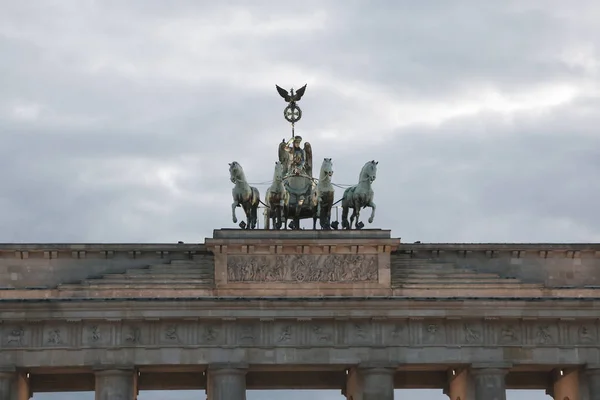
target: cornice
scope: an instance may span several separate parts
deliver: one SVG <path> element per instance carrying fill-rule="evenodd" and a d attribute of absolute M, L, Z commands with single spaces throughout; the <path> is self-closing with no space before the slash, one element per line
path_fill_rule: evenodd
<path fill-rule="evenodd" d="M 54 301 L 34 302 L 3 302 L 0 319 L 4 320 L 77 318 L 82 319 L 96 318 L 100 319 L 113 318 L 121 319 L 170 318 L 304 318 L 314 319 L 349 318 L 367 319 L 408 318 L 495 319 L 500 318 L 523 319 L 597 319 L 600 314 L 600 299 L 551 299 L 545 300 L 525 299 L 486 300 L 482 299 L 447 299 L 443 300 L 390 298 L 384 299 L 358 299 L 354 298 L 340 299 L 274 299 L 262 298 L 246 299 L 220 298 L 206 299 L 189 299 L 145 300 L 83 301 L 79 300 L 59 303 Z"/>

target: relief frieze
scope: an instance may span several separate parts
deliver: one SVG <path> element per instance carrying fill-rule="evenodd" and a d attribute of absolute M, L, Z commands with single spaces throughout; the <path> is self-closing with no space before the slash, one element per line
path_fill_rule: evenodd
<path fill-rule="evenodd" d="M 268 282 L 378 282 L 378 271 L 377 254 L 349 254 L 321 255 L 301 254 L 299 255 L 229 255 L 227 261 L 227 274 L 229 282 L 251 282 L 255 283 Z"/>
<path fill-rule="evenodd" d="M 501 324 L 497 330 L 498 335 L 497 336 L 497 343 L 501 345 L 513 345 L 517 344 L 521 342 L 521 337 L 520 326 L 516 324 Z"/>
<path fill-rule="evenodd" d="M 4 330 L 5 330 L 4 343 L 6 347 L 22 347 L 28 345 L 25 342 L 25 334 L 26 334 L 24 326 L 16 326 L 14 327 L 5 327 Z"/>
<path fill-rule="evenodd" d="M 0 346 L 4 349 L 67 348 L 159 347 L 163 346 L 246 347 L 304 347 L 308 348 L 349 347 L 469 346 L 474 347 L 490 346 L 495 347 L 600 347 L 597 321 L 544 322 L 537 320 L 524 321 L 516 320 L 444 320 L 436 319 L 332 320 L 279 320 L 270 321 L 248 320 L 232 320 L 224 323 L 218 320 L 178 321 L 136 321 L 119 323 L 99 322 L 54 322 L 46 325 L 23 324 L 19 325 L 2 325 Z"/>
<path fill-rule="evenodd" d="M 65 336 L 63 330 L 59 327 L 54 327 L 45 330 L 44 335 L 44 341 L 45 345 L 52 346 L 61 346 L 67 344 L 68 340 L 63 336 Z"/>

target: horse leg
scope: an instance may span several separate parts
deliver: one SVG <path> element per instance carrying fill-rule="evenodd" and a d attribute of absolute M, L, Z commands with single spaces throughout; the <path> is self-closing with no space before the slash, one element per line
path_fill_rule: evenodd
<path fill-rule="evenodd" d="M 232 206 L 232 217 L 233 223 L 237 223 L 238 219 L 237 221 L 236 213 L 236 209 L 239 205 L 239 203 L 237 200 L 233 202 L 231 208 Z"/>
<path fill-rule="evenodd" d="M 350 229 L 350 225 L 348 221 L 349 205 L 343 202 L 342 205 L 342 228 L 345 229 Z"/>
<path fill-rule="evenodd" d="M 245 228 L 247 230 L 249 230 L 251 225 L 251 206 L 249 202 L 247 202 L 243 204 L 244 211 L 246 215 L 246 222 L 247 224 Z"/>
<path fill-rule="evenodd" d="M 281 227 L 281 221 L 282 207 L 281 200 L 275 211 L 273 218 L 274 218 L 273 222 L 275 229 L 279 230 Z"/>
<path fill-rule="evenodd" d="M 374 202 L 372 201 L 371 200 L 368 204 L 369 207 L 371 207 L 372 211 L 368 221 L 370 223 L 372 223 L 374 219 L 376 210 L 376 206 Z"/>
<path fill-rule="evenodd" d="M 264 216 L 264 229 L 270 229 L 270 208 L 265 208 L 265 210 L 263 214 Z"/>
<path fill-rule="evenodd" d="M 258 218 L 257 214 L 258 212 L 258 202 L 254 204 L 253 204 L 251 208 L 251 211 L 252 225 L 251 229 L 256 229 L 257 222 Z"/>
<path fill-rule="evenodd" d="M 360 214 L 361 206 L 359 202 L 357 201 L 355 201 L 354 208 L 356 217 L 355 226 L 356 229 L 360 229 L 359 225 L 360 219 Z"/>
<path fill-rule="evenodd" d="M 316 230 L 316 224 L 317 220 L 320 216 L 321 204 L 321 198 L 319 197 L 317 201 L 317 205 L 316 206 L 313 210 L 313 230 Z M 323 227 L 321 221 L 320 220 L 321 226 L 322 229 Z"/>

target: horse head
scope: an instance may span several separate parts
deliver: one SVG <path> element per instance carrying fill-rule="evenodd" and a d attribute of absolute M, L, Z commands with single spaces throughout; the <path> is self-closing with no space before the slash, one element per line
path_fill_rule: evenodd
<path fill-rule="evenodd" d="M 333 166 L 332 159 L 330 158 L 324 158 L 324 159 L 321 166 L 320 173 L 320 180 L 331 178 L 333 174 Z"/>
<path fill-rule="evenodd" d="M 359 181 L 360 182 L 366 181 L 370 183 L 374 182 L 376 180 L 377 170 L 377 166 L 378 162 L 374 160 L 367 162 L 363 167 L 360 174 Z"/>
<path fill-rule="evenodd" d="M 243 169 L 239 163 L 235 161 L 234 161 L 230 163 L 229 164 L 230 179 L 234 184 L 238 182 L 236 181 L 241 181 L 245 180 Z"/>
<path fill-rule="evenodd" d="M 273 182 L 281 182 L 283 179 L 284 171 L 282 163 L 276 160 L 275 165 L 273 177 Z"/>

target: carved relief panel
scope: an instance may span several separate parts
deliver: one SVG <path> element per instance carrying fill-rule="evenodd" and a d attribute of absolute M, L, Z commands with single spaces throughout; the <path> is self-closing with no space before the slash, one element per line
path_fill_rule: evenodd
<path fill-rule="evenodd" d="M 215 346 L 225 342 L 225 338 L 224 331 L 222 324 L 218 321 L 206 320 L 202 320 L 198 322 L 196 341 L 195 343 L 206 346 Z"/>
<path fill-rule="evenodd" d="M 520 321 L 513 320 L 511 321 L 498 321 L 494 322 L 493 327 L 493 340 L 489 343 L 496 344 L 502 346 L 514 346 L 519 345 L 523 342 L 523 338 L 522 327 Z"/>
<path fill-rule="evenodd" d="M 336 341 L 336 334 L 335 325 L 333 322 L 319 321 L 312 321 L 303 327 L 308 330 L 308 345 L 312 347 L 329 346 L 335 345 Z"/>
<path fill-rule="evenodd" d="M 410 342 L 410 336 L 409 329 L 408 320 L 396 320 L 392 321 L 387 321 L 382 325 L 383 337 L 382 341 L 383 345 L 392 346 L 408 346 Z"/>
<path fill-rule="evenodd" d="M 139 323 L 124 323 L 121 328 L 121 333 L 120 342 L 122 346 L 136 346 L 144 344 L 149 344 L 147 327 L 143 324 Z"/>
<path fill-rule="evenodd" d="M 229 282 L 250 282 L 254 283 L 271 282 L 303 283 L 318 282 L 378 282 L 378 273 L 377 254 L 334 254 L 322 255 L 300 254 L 298 255 L 229 255 L 227 259 L 227 274 Z"/>
<path fill-rule="evenodd" d="M 81 344 L 85 347 L 104 347 L 108 346 L 112 344 L 112 328 L 111 324 L 104 322 L 100 321 L 98 322 L 92 322 L 84 323 L 83 327 L 81 331 L 82 335 L 81 340 Z"/>
<path fill-rule="evenodd" d="M 370 346 L 376 343 L 374 324 L 368 320 L 354 320 L 352 321 L 347 321 L 342 325 L 345 335 L 345 342 L 344 344 L 352 346 Z"/>
<path fill-rule="evenodd" d="M 598 343 L 598 330 L 596 324 L 592 321 L 584 321 L 573 323 L 569 325 L 569 338 L 571 343 L 582 345 L 592 345 Z"/>
<path fill-rule="evenodd" d="M 299 326 L 297 323 L 290 321 L 286 322 L 277 322 L 273 324 L 273 332 L 274 346 L 278 347 L 281 346 L 297 346 L 301 345 L 301 341 L 299 335 Z"/>
<path fill-rule="evenodd" d="M 418 343 L 424 345 L 442 345 L 446 344 L 446 326 L 442 320 L 411 320 L 409 324 L 414 325 L 413 333 L 415 334 L 412 343 Z"/>
<path fill-rule="evenodd" d="M 236 344 L 240 346 L 253 346 L 259 343 L 260 328 L 259 324 L 255 321 L 241 321 L 236 325 L 235 334 Z"/>
<path fill-rule="evenodd" d="M 2 343 L 3 347 L 10 348 L 14 347 L 17 348 L 30 346 L 31 337 L 31 333 L 29 327 L 25 325 L 6 325 L 2 327 Z"/>
<path fill-rule="evenodd" d="M 43 328 L 43 346 L 54 347 L 64 347 L 70 345 L 69 331 L 66 326 L 57 324 L 48 325 Z"/>
<path fill-rule="evenodd" d="M 527 324 L 527 344 L 537 346 L 550 346 L 559 344 L 559 330 L 556 322 L 548 321 L 532 321 L 532 323 Z"/>

